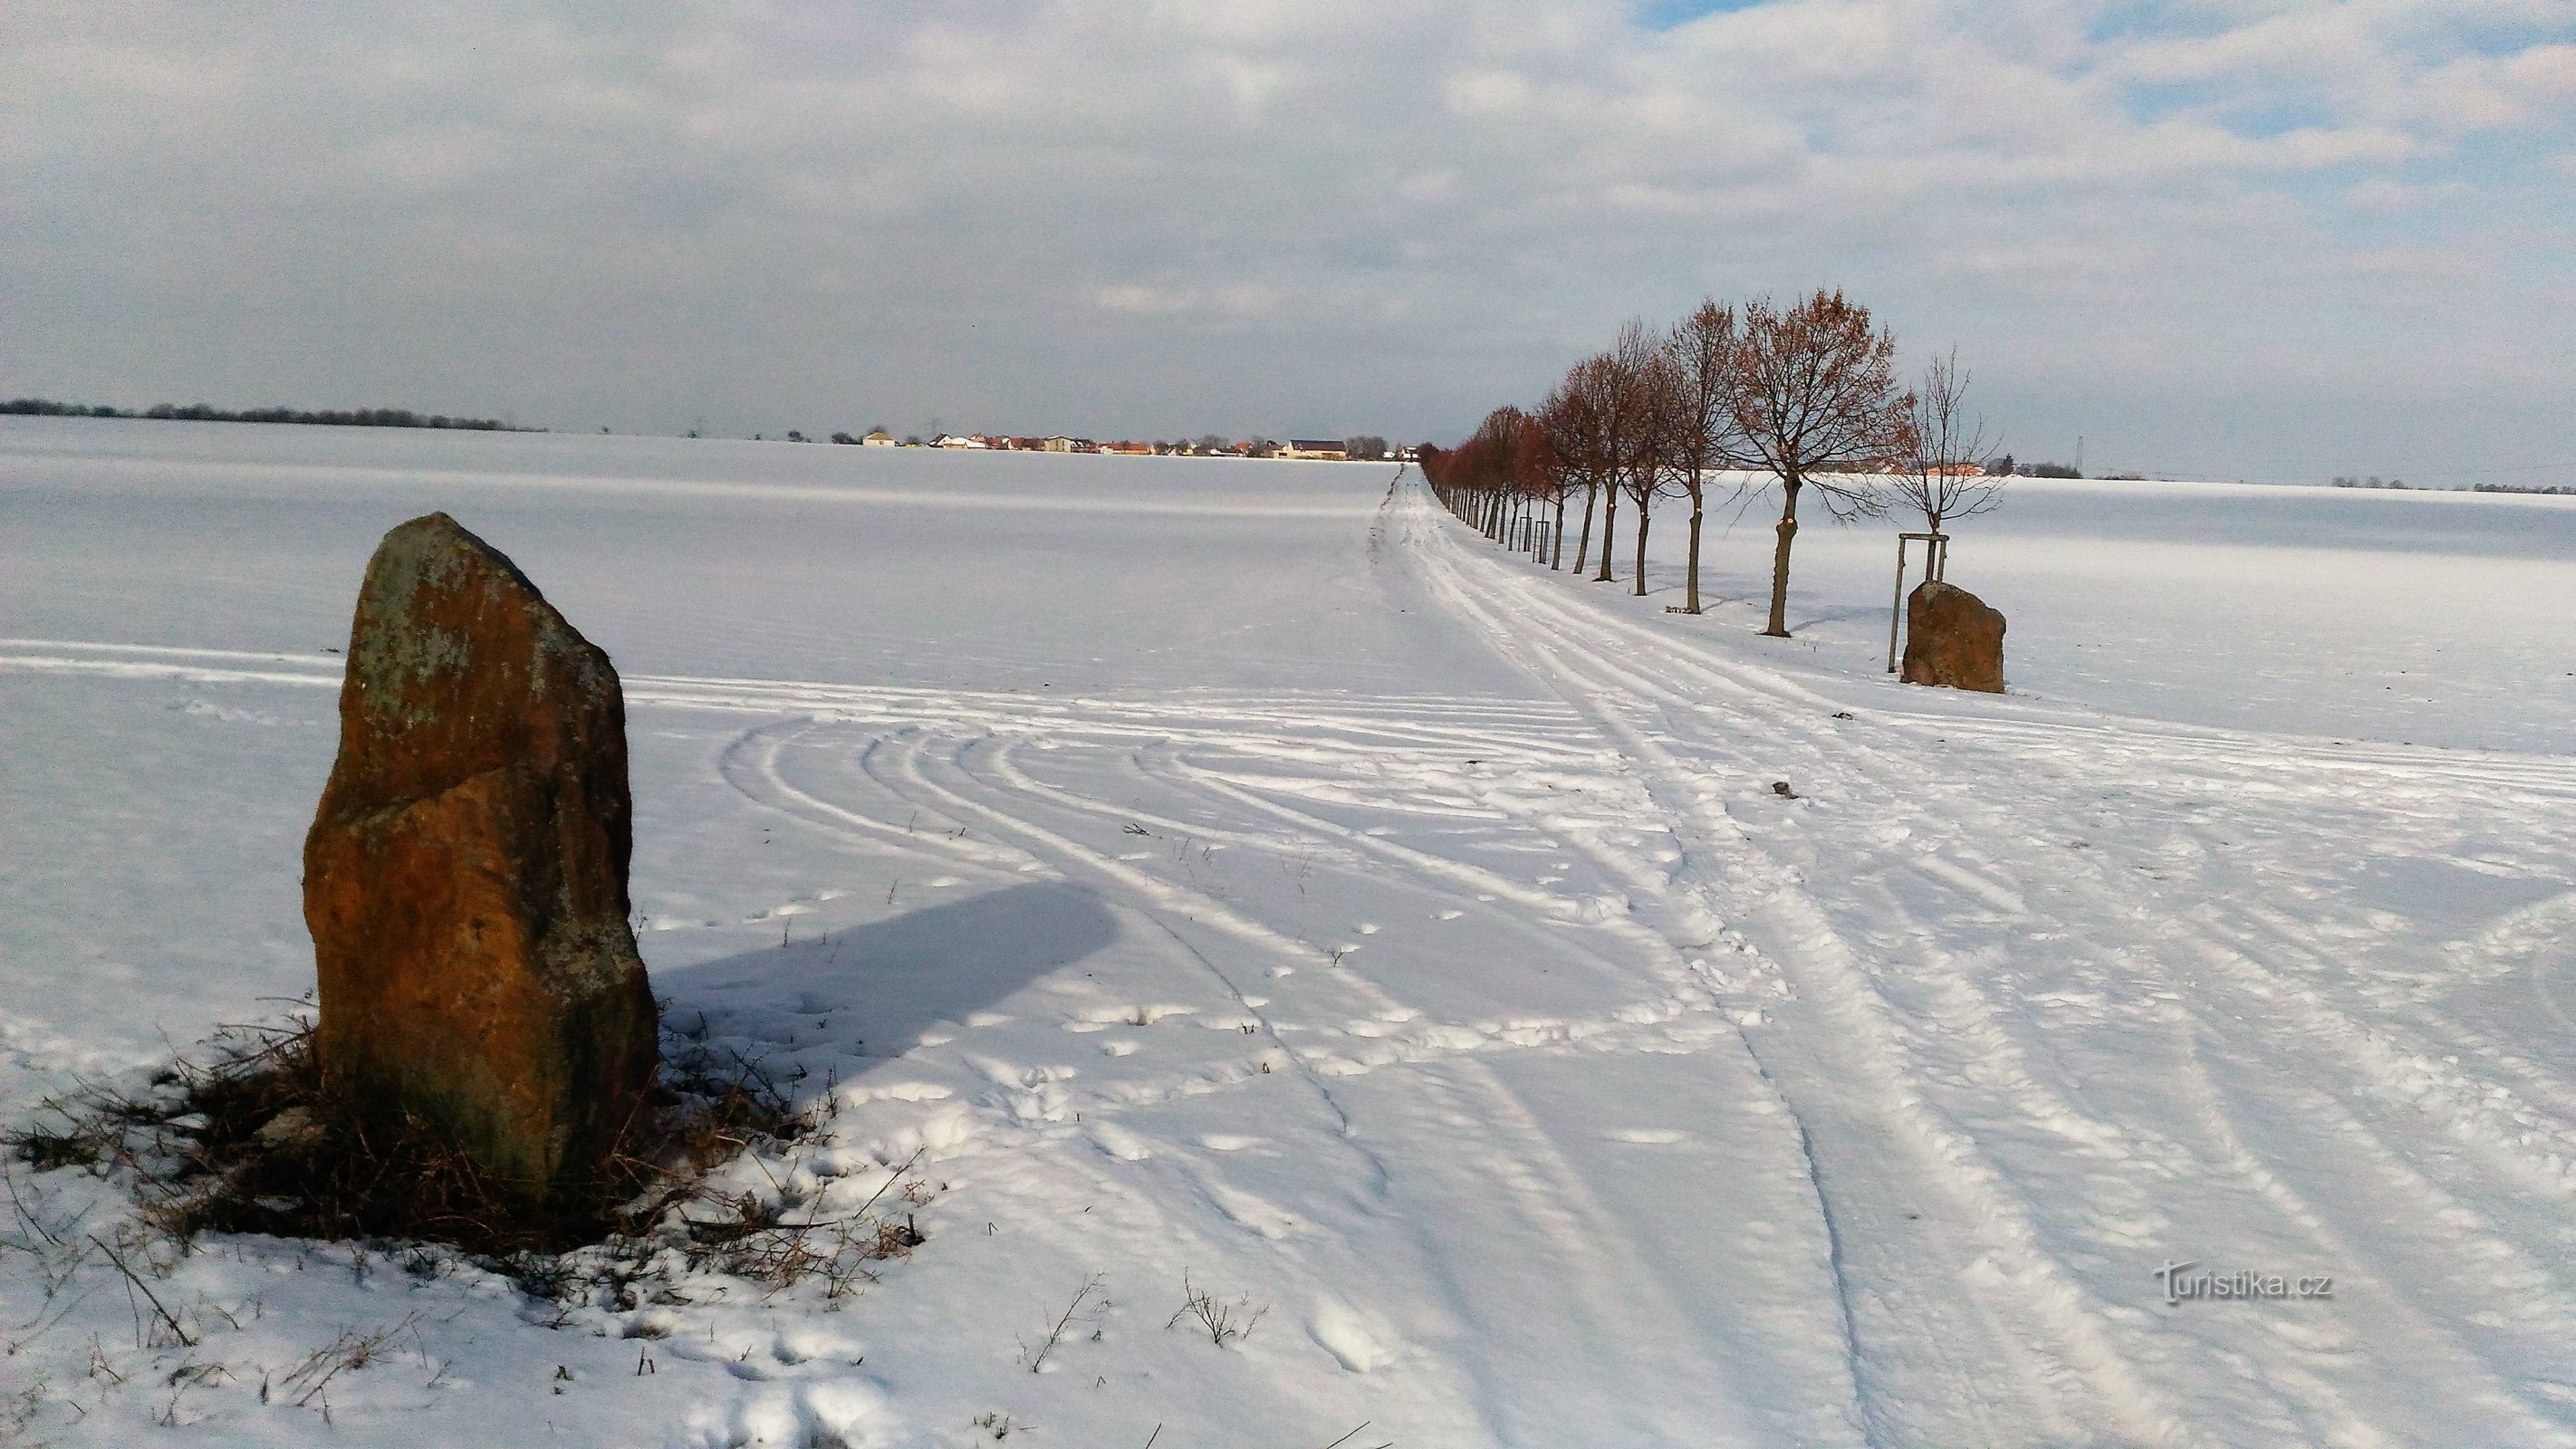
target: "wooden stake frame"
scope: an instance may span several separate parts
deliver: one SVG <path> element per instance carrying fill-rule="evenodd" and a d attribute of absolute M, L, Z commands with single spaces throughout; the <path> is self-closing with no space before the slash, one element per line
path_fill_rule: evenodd
<path fill-rule="evenodd" d="M 1919 540 L 1926 543 L 1926 581 L 1944 581 L 1949 535 L 1939 532 L 1900 532 L 1895 574 L 1895 592 L 1891 610 L 1890 643 L 1886 672 L 1895 673 L 1898 669 L 1899 630 L 1904 616 L 1905 596 L 1904 582 L 1909 541 Z"/>

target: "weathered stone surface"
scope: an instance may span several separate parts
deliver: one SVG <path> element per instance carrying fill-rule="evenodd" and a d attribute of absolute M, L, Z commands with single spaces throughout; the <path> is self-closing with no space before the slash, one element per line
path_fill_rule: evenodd
<path fill-rule="evenodd" d="M 372 1116 L 411 1112 L 463 1147 L 538 1207 L 587 1181 L 640 1110 L 658 1065 L 657 1013 L 627 919 L 631 816 L 621 690 L 608 657 L 571 627 L 507 558 L 440 512 L 399 525 L 384 538 L 366 570 L 347 654 L 339 754 L 305 846 L 305 908 L 320 974 L 317 1049 L 327 1083 Z"/>
<path fill-rule="evenodd" d="M 1965 590 L 1940 582 L 1928 581 L 1918 586 L 1907 599 L 1908 627 L 1901 674 L 1903 682 L 1989 692 L 2003 692 L 2002 652 L 2006 623 L 2004 616 Z"/>

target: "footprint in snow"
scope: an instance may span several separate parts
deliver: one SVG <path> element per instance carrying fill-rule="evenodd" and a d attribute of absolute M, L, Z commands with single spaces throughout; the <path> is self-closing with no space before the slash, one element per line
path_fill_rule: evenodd
<path fill-rule="evenodd" d="M 1063 1023 L 1064 1029 L 1077 1032 L 1102 1029 L 1118 1025 L 1149 1026 L 1169 1017 L 1196 1014 L 1196 1009 L 1185 1005 L 1166 1003 L 1138 1003 L 1083 1008 L 1074 1018 Z"/>
<path fill-rule="evenodd" d="M 1234 1134 L 1215 1133 L 1202 1135 L 1199 1139 L 1201 1145 L 1213 1151 L 1234 1152 L 1261 1145 L 1265 1139 Z"/>
<path fill-rule="evenodd" d="M 706 1441 L 739 1444 L 768 1443 L 821 1443 L 876 1444 L 888 1442 L 900 1430 L 883 1387 L 870 1379 L 848 1377 L 797 1386 L 773 1385 L 754 1392 L 726 1412 L 704 1404 L 688 1414 L 687 1425 Z"/>
<path fill-rule="evenodd" d="M 1643 1145 L 1670 1145 L 1689 1141 L 1689 1133 L 1674 1129 L 1652 1128 L 1623 1128 L 1610 1130 L 1606 1135 L 1610 1140 Z"/>
<path fill-rule="evenodd" d="M 917 1103 L 946 1100 L 955 1095 L 950 1087 L 936 1083 L 916 1081 L 893 1081 L 880 1084 L 852 1084 L 841 1089 L 837 1099 L 844 1105 L 855 1106 L 878 1100 L 886 1100 Z"/>
<path fill-rule="evenodd" d="M 1448 921 L 1462 918 L 1464 914 L 1463 910 L 1449 909 L 1436 913 L 1436 918 L 1443 921 Z"/>
<path fill-rule="evenodd" d="M 1136 1134 L 1114 1124 L 1100 1123 L 1092 1125 L 1091 1135 L 1096 1144 L 1107 1154 L 1122 1161 L 1143 1161 L 1152 1155 L 1148 1143 Z"/>
<path fill-rule="evenodd" d="M 1371 1331 L 1370 1322 L 1346 1300 L 1327 1294 L 1319 1298 L 1309 1325 L 1310 1335 L 1338 1361 L 1344 1370 L 1355 1373 L 1367 1373 L 1394 1361 L 1396 1356 L 1386 1345 L 1382 1334 Z"/>

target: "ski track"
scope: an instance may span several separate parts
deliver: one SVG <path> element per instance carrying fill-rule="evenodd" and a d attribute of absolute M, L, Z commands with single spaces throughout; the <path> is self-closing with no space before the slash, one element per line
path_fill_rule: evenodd
<path fill-rule="evenodd" d="M 1890 1441 L 2569 1442 L 2567 1241 L 2569 1077 L 2462 1024 L 2436 1004 L 2465 972 L 2425 972 L 2411 991 L 2379 990 L 2348 945 L 2473 966 L 2543 948 L 2523 942 L 2421 942 L 2334 898 L 2353 858 L 2299 842 L 2320 832 L 2388 854 L 2448 855 L 2458 837 L 2512 841 L 2517 863 L 2563 873 L 2576 768 L 2556 758 L 2453 754 L 2159 726 L 2009 719 L 2023 701 L 1994 701 L 1995 719 L 1946 698 L 1919 712 L 1834 699 L 1576 599 L 1569 583 L 1488 548 L 1434 510 L 1416 507 L 1414 533 L 1431 587 L 1622 742 L 1650 792 L 1695 843 L 1675 881 L 1686 918 L 1726 918 L 1814 1015 L 1804 1029 L 1747 1033 L 1806 1127 L 1837 1240 L 1874 1436 Z M 2277 1269 L 2334 1264 L 2348 1290 L 2331 1303 L 2165 1307 L 2134 1278 L 2167 1258 Z M 2002 1270 L 1916 1278 L 1939 1301 L 1893 1308 L 1873 1247 L 1890 1199 L 1956 1202 L 1966 1235 L 1951 1250 Z M 2103 800 L 2155 796 L 2170 831 L 2144 851 L 2083 838 L 2121 829 Z M 2067 1029 L 2123 1035 L 2116 1052 L 2080 1051 Z M 2557 959 L 2526 968 L 2543 1011 Z M 1996 1418 L 1997 1398 L 2045 1408 L 2045 1418 Z M 1781 776 L 1807 799 L 1764 798 L 1764 781 Z M 1951 899 L 1900 887 L 1891 862 Z M 2080 1002 L 2090 1020 L 2049 1021 Z"/>
<path fill-rule="evenodd" d="M 1707 1430 L 1713 1409 L 1696 1399 L 1729 1375 L 1682 1327 L 1684 1318 L 1619 1224 L 1511 1091 L 1471 1056 L 1503 1033 L 1489 1029 L 1462 1036 L 1453 1024 L 1418 1030 L 1413 1048 L 1358 1062 L 1305 1043 L 1312 1023 L 1285 1026 L 1249 1001 L 1244 983 L 1216 963 L 1228 951 L 1202 934 L 1231 938 L 1235 947 L 1325 982 L 1315 1001 L 1323 1018 L 1401 1024 L 1426 1021 L 1426 1015 L 1356 967 L 1336 966 L 1329 952 L 1248 918 L 1212 893 L 1169 880 L 1085 845 L 1044 819 L 1067 814 L 1107 835 L 1118 820 L 1169 819 L 1142 811 L 1105 810 L 1084 797 L 1040 784 L 1011 763 L 1009 740 L 924 730 L 891 736 L 868 746 L 868 776 L 891 796 L 1003 837 L 1025 860 L 988 859 L 987 864 L 1038 868 L 1139 906 L 1179 942 L 1285 1053 L 1367 1161 L 1364 1177 L 1382 1185 L 1393 1175 L 1371 1141 L 1401 1143 L 1408 1158 L 1443 1140 L 1474 1164 L 1473 1181 L 1446 1190 L 1473 1197 L 1501 1188 L 1510 1212 L 1485 1241 L 1461 1229 L 1476 1213 L 1445 1214 L 1445 1233 L 1419 1242 L 1463 1319 L 1492 1324 L 1512 1317 L 1513 1301 L 1496 1297 L 1492 1264 L 1550 1263 L 1550 1273 L 1515 1285 L 1523 1293 L 1554 1291 L 1569 1300 L 1552 1317 L 1572 1316 L 1586 1330 L 1572 1343 L 1550 1343 L 1546 1364 L 1482 1358 L 1471 1367 L 1483 1379 L 1486 1422 L 1499 1442 L 1529 1442 L 1545 1434 L 1500 1387 L 1534 1372 L 1552 1372 L 1569 1431 L 1585 1424 L 1646 1442 L 1675 1442 Z M 1359 1125 L 1329 1081 L 1332 1075 L 1432 1057 L 1432 1069 L 1415 1074 L 1400 1103 L 1416 1121 Z M 1619 1343 L 1643 1324 L 1659 1351 L 1595 1353 L 1586 1374 L 1568 1373 L 1567 1353 Z M 1219 838 L 1262 844 L 1256 837 L 1200 827 L 1192 843 Z M 1241 1197 L 1213 1190 L 1210 1200 L 1222 1213 L 1241 1215 Z M 811 797 L 788 786 L 780 797 L 808 809 Z"/>
<path fill-rule="evenodd" d="M 1436 606 L 1527 672 L 1554 700 L 1210 691 L 1123 697 L 642 675 L 624 680 L 629 707 L 754 718 L 710 756 L 723 787 L 844 851 L 981 885 L 1070 882 L 1226 1003 L 1197 1024 L 1238 1032 L 1249 1055 L 1224 1062 L 1146 1056 L 1115 1080 L 1015 1062 L 952 1022 L 901 1055 L 943 1052 L 990 1083 L 968 1132 L 934 1112 L 869 1152 L 1012 1164 L 1011 1190 L 1041 1198 L 1071 1182 L 1134 1231 L 1208 1263 L 1255 1252 L 1319 1308 L 1313 1337 L 1354 1370 L 1400 1362 L 1464 1442 L 2011 1444 L 2576 1442 L 2576 1284 L 2567 1265 L 2576 1156 L 2566 887 L 2437 940 L 2351 888 L 2361 866 L 2415 860 L 2516 883 L 2565 875 L 2576 763 L 2109 720 L 2031 701 L 1812 687 L 1496 550 L 1406 486 L 1390 489 L 1367 544 L 1376 585 Z M 336 657 L 0 638 L 0 671 L 337 689 Z M 1537 970 L 1480 994 L 1306 905 L 1318 874 L 1418 931 L 1476 932 L 1483 958 Z M 1171 1102 L 1256 1090 L 1315 1158 L 1284 1179 L 1245 1133 L 1177 1144 L 1145 1125 Z M 2330 1302 L 2164 1304 L 2150 1272 L 2184 1258 L 2218 1269 L 2337 1275 Z M 1590 1073 L 1690 1108 L 1689 1126 L 1619 1127 L 1577 1086 Z M 1693 1168 L 1640 1155 L 1704 1139 L 1733 1156 Z M 1384 1285 L 1377 1338 L 1359 1327 L 1353 1285 Z"/>

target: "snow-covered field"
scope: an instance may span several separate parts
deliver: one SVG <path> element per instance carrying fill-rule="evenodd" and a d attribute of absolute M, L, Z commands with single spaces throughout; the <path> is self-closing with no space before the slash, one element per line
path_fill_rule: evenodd
<path fill-rule="evenodd" d="M 310 985 L 296 853 L 333 749 L 336 660 L 361 565 L 386 526 L 440 506 L 511 554 L 626 675 L 639 817 L 634 897 L 670 1023 L 803 1076 L 826 1132 L 734 1176 L 818 1216 L 855 1207 L 906 1162 L 924 1244 L 853 1298 L 697 1280 L 677 1302 L 563 1311 L 470 1267 L 421 1275 L 367 1249 L 223 1238 L 141 1275 L 200 1341 L 176 1345 L 104 1255 L 49 1247 L 110 1233 L 120 1199 L 77 1173 L 9 1169 L 19 1212 L 0 1215 L 0 1442 L 489 1444 L 1274 1446 L 1370 1445 L 2576 1443 L 2576 500 L 2027 481 L 1961 531 L 1950 575 L 2011 615 L 2005 698 L 1905 689 L 1884 676 L 1889 529 L 1802 534 L 1792 642 L 1755 637 L 1767 539 L 1759 509 L 1713 545 L 1713 613 L 1672 617 L 1678 513 L 1661 516 L 1649 598 L 1533 569 L 1455 523 L 1386 467 L 13 419 L 0 434 L 0 1117 L 15 1125 L 75 1073 L 128 1077 Z M 2328 1298 L 2169 1302 L 2158 1268 L 2203 1272 L 2331 1278 Z M 393 1330 L 316 1400 L 269 1390 L 318 1351 Z M 1225 1346 L 1173 1317 L 1185 1278 L 1260 1321 Z M 1094 1274 L 1102 1286 L 1036 1374 L 1026 1352 Z"/>

